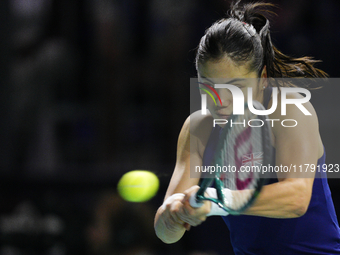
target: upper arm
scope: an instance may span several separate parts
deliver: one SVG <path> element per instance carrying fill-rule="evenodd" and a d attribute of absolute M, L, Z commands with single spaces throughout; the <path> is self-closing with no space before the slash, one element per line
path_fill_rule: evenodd
<path fill-rule="evenodd" d="M 175 167 L 172 177 L 169 184 L 165 199 L 169 196 L 175 193 L 182 193 L 189 188 L 193 186 L 198 184 L 200 178 L 199 174 L 191 174 L 191 171 L 194 171 L 195 166 L 202 166 L 202 157 L 205 147 L 207 141 L 211 131 L 212 125 L 211 118 L 208 116 L 202 116 L 198 111 L 187 118 L 183 125 L 183 126 L 179 135 L 177 147 L 177 155 Z"/>
<path fill-rule="evenodd" d="M 318 159 L 322 154 L 321 150 L 322 150 L 320 135 L 319 136 L 318 120 L 313 107 L 310 102 L 303 104 L 312 115 L 305 115 L 294 105 L 287 105 L 287 115 L 281 116 L 281 109 L 280 105 L 274 114 L 277 116 L 272 116 L 270 117 L 280 119 L 280 123 L 276 123 L 272 130 L 275 138 L 276 158 L 276 165 L 288 166 L 292 169 L 301 165 L 308 164 L 312 164 L 316 165 Z M 284 177 L 288 178 L 291 177 L 312 177 L 314 176 L 299 175 L 293 171 L 286 173 L 279 173 Z M 295 127 L 288 127 L 287 124 L 291 124 L 295 122 L 289 120 L 295 120 L 297 124 Z M 282 125 L 283 120 L 286 120 Z"/>
<path fill-rule="evenodd" d="M 197 161 L 201 161 L 196 152 L 191 154 L 190 138 L 190 115 L 185 122 L 182 128 L 178 139 L 177 148 L 177 154 L 175 168 L 170 182 L 168 188 L 165 198 L 175 193 L 181 193 L 190 187 L 197 184 L 199 179 L 190 178 L 190 160 Z"/>
<path fill-rule="evenodd" d="M 280 124 L 278 123 L 273 127 L 273 131 L 275 139 L 276 157 L 276 165 L 285 167 L 290 170 L 288 172 L 282 171 L 277 174 L 280 181 L 286 180 L 297 186 L 302 195 L 304 203 L 309 204 L 311 196 L 315 173 L 312 172 L 310 167 L 311 165 L 316 166 L 318 159 L 322 154 L 323 152 L 321 139 L 319 134 L 318 121 L 315 110 L 310 102 L 303 104 L 312 115 L 305 115 L 294 105 L 287 105 L 287 114 L 281 117 L 281 108 L 280 103 L 277 110 L 272 118 L 280 119 Z M 292 121 L 282 122 L 282 121 L 291 119 L 289 120 L 295 120 L 297 124 L 295 127 L 288 127 L 288 122 L 290 126 L 294 122 Z M 292 97 L 297 97 L 300 95 L 289 95 Z"/>
<path fill-rule="evenodd" d="M 314 173 L 310 171 L 305 172 L 305 168 L 300 171 L 300 166 L 305 167 L 306 164 L 317 164 L 317 160 L 323 154 L 323 148 L 318 129 L 318 122 L 316 114 L 311 104 L 307 103 L 303 105 L 312 113 L 312 116 L 306 116 L 294 105 L 287 105 L 287 115 L 281 116 L 280 104 L 278 104 L 278 109 L 268 118 L 272 119 L 279 119 L 275 123 L 272 129 L 275 139 L 276 157 L 276 165 L 280 170 L 277 174 L 279 181 L 275 183 L 264 186 L 255 202 L 245 213 L 251 215 L 279 218 L 290 218 L 302 216 L 307 210 L 310 202 L 314 180 Z M 282 121 L 286 119 L 294 119 L 298 124 L 294 127 L 285 127 L 281 125 Z M 290 171 L 284 171 L 284 169 L 290 169 Z"/>

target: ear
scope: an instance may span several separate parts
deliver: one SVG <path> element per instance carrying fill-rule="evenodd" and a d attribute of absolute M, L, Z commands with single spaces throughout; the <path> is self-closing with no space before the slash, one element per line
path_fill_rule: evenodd
<path fill-rule="evenodd" d="M 264 66 L 262 72 L 261 71 L 260 82 L 260 87 L 262 91 L 267 88 L 268 85 L 267 80 L 267 73 L 266 66 Z"/>

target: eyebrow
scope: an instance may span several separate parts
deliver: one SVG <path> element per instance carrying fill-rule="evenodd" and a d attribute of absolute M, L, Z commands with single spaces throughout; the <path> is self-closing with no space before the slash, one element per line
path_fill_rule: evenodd
<path fill-rule="evenodd" d="M 234 79 L 233 79 L 223 84 L 235 83 L 233 82 L 242 81 L 246 79 L 236 78 Z M 211 83 L 213 84 L 217 84 L 215 83 L 211 80 L 203 76 L 200 77 L 204 79 L 205 79 Z"/>

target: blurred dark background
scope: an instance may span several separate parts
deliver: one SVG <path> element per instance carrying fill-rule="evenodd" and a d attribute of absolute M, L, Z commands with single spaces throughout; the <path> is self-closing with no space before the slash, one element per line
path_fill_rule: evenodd
<path fill-rule="evenodd" d="M 206 28 L 226 13 L 229 1 L 174 0 L 1 0 L 0 5 L 0 81 L 1 85 L 0 102 L 1 121 L 0 126 L 0 255 L 52 254 L 56 255 L 73 254 L 103 255 L 120 254 L 231 254 L 228 232 L 221 219 L 212 217 L 204 225 L 193 229 L 176 245 L 163 245 L 155 236 L 153 229 L 153 218 L 156 210 L 161 203 L 175 163 L 177 137 L 184 121 L 190 112 L 189 91 L 190 78 L 196 76 L 194 65 L 195 48 Z M 273 43 L 285 53 L 294 56 L 313 56 L 324 61 L 317 65 L 334 77 L 339 77 L 340 2 L 336 0 L 313 1 L 309 0 L 270 1 L 280 5 L 271 26 Z M 319 115 L 320 129 L 327 152 L 327 163 L 339 163 L 338 154 L 340 122 L 337 117 L 340 87 L 333 86 L 312 92 L 312 100 Z M 147 169 L 157 173 L 161 181 L 160 191 L 156 197 L 144 204 L 133 204 L 122 201 L 116 193 L 116 184 L 122 174 L 133 169 Z M 337 212 L 340 216 L 339 179 L 329 179 Z"/>

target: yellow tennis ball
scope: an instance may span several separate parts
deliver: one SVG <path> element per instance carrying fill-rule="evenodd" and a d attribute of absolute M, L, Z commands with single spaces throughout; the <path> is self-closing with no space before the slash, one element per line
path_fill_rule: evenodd
<path fill-rule="evenodd" d="M 125 173 L 118 182 L 118 191 L 122 198 L 130 202 L 144 202 L 149 200 L 154 197 L 158 190 L 159 186 L 159 180 L 157 176 L 153 173 L 149 171 L 143 170 L 136 170 Z"/>

